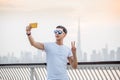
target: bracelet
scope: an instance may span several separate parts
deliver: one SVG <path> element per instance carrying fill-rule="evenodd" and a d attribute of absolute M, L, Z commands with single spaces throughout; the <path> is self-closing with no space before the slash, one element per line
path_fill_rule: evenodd
<path fill-rule="evenodd" d="M 31 31 L 30 33 L 26 33 L 28 37 L 29 36 L 31 35 Z"/>

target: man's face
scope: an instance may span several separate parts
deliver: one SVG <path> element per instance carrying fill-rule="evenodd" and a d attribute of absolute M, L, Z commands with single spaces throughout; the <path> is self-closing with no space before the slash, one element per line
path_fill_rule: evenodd
<path fill-rule="evenodd" d="M 63 30 L 64 29 L 58 28 L 55 29 L 57 30 L 54 30 L 55 36 L 57 41 L 58 40 L 62 40 L 66 35 Z"/>

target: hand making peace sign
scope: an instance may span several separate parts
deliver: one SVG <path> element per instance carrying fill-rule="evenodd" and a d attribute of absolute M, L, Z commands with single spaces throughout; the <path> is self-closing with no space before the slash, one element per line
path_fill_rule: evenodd
<path fill-rule="evenodd" d="M 72 41 L 71 44 L 71 49 L 73 54 L 77 53 L 76 52 L 75 41 Z"/>

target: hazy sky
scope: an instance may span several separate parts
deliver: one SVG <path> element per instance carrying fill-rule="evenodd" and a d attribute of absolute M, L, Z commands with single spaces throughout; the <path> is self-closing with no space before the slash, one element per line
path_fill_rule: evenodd
<path fill-rule="evenodd" d="M 110 49 L 115 49 L 120 46 L 120 4 L 120 0 L 0 0 L 0 55 L 4 55 L 8 52 L 15 52 L 16 54 L 23 50 L 28 51 L 32 51 L 32 52 L 36 51 L 36 49 L 30 46 L 26 35 L 25 28 L 30 22 L 38 22 L 38 27 L 37 29 L 33 29 L 32 34 L 36 41 L 47 42 L 51 41 L 55 41 L 53 31 L 57 25 L 61 25 L 65 26 L 68 30 L 69 33 L 65 39 L 65 44 L 69 46 L 70 48 L 70 41 L 77 41 L 77 37 L 78 19 L 80 19 L 81 35 L 81 46 L 82 50 L 87 52 L 90 53 L 93 49 L 100 50 L 107 44 Z"/>

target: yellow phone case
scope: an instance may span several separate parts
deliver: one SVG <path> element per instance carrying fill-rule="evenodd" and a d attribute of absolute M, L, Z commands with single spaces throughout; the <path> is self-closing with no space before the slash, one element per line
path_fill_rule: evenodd
<path fill-rule="evenodd" d="M 31 28 L 37 28 L 37 23 L 31 23 L 29 24 Z"/>

